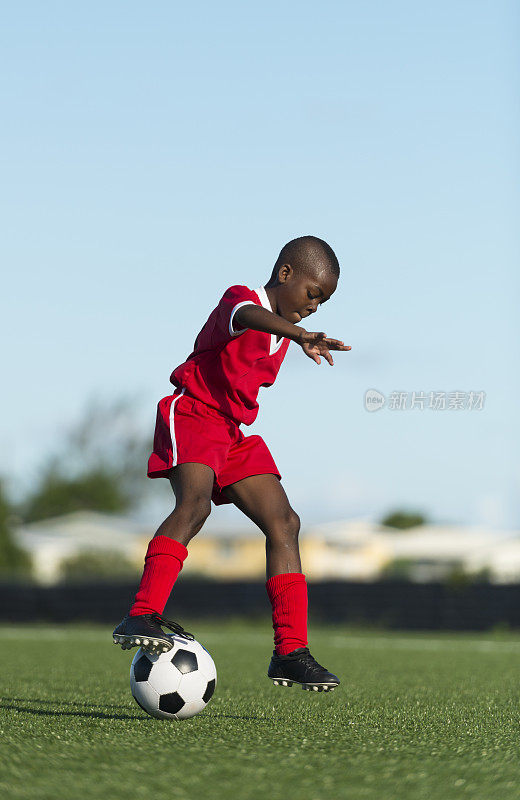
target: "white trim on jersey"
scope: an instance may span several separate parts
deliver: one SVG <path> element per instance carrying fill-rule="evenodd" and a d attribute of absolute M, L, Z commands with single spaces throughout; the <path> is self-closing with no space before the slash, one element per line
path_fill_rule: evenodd
<path fill-rule="evenodd" d="M 251 300 L 247 301 L 243 301 L 234 306 L 231 313 L 229 324 L 229 332 L 231 336 L 236 337 L 246 332 L 247 328 L 243 328 L 245 329 L 236 332 L 233 328 L 233 319 L 236 312 L 240 308 L 246 305 L 257 305 Z"/>
<path fill-rule="evenodd" d="M 175 433 L 174 420 L 174 408 L 175 404 L 180 397 L 184 394 L 186 388 L 183 388 L 180 394 L 172 400 L 169 417 L 169 421 L 170 433 L 172 444 L 172 467 L 177 466 L 177 449 Z"/>
<path fill-rule="evenodd" d="M 273 313 L 275 312 L 272 307 L 265 289 L 263 286 L 261 286 L 254 290 L 257 294 L 261 302 L 262 306 Z M 282 345 L 284 341 L 283 335 L 278 343 L 276 340 L 276 334 L 271 334 L 269 355 L 271 355 L 278 351 L 278 350 Z"/>

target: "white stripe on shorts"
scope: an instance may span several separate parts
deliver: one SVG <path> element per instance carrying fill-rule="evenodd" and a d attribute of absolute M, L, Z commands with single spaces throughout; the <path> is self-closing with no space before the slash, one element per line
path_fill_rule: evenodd
<path fill-rule="evenodd" d="M 175 404 L 180 397 L 184 394 L 186 388 L 183 388 L 182 392 L 176 397 L 172 401 L 170 409 L 169 421 L 171 441 L 172 441 L 172 467 L 177 466 L 177 449 L 175 433 L 174 420 L 174 408 Z"/>

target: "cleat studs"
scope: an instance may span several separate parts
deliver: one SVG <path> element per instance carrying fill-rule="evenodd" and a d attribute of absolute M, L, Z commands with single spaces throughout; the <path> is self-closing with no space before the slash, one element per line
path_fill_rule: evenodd
<path fill-rule="evenodd" d="M 141 639 L 136 637 L 134 641 L 136 646 L 139 646 L 141 643 Z"/>
<path fill-rule="evenodd" d="M 158 646 L 158 640 L 153 640 L 153 644 L 155 648 L 156 647 Z"/>
<path fill-rule="evenodd" d="M 118 644 L 117 640 L 114 636 L 113 638 L 113 642 L 114 644 Z"/>
<path fill-rule="evenodd" d="M 147 639 L 143 639 L 142 643 L 145 647 L 149 645 L 149 640 Z"/>
<path fill-rule="evenodd" d="M 277 686 L 280 685 L 278 680 L 273 680 L 273 685 Z"/>
<path fill-rule="evenodd" d="M 282 686 L 285 687 L 289 686 L 288 685 L 287 681 L 283 680 L 282 682 Z"/>
<path fill-rule="evenodd" d="M 312 689 L 314 691 L 318 691 L 318 687 L 317 686 L 313 686 Z"/>

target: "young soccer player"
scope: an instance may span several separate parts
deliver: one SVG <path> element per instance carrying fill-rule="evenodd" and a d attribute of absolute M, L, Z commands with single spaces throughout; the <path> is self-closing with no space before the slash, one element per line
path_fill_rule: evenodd
<path fill-rule="evenodd" d="M 161 626 L 185 635 L 182 627 L 161 616 L 188 552 L 187 545 L 203 526 L 211 511 L 211 499 L 217 505 L 231 502 L 259 527 L 266 537 L 267 592 L 272 608 L 275 648 L 267 676 L 284 687 L 294 682 L 316 690 L 332 690 L 340 680 L 312 658 L 307 645 L 307 585 L 301 569 L 298 541 L 300 522 L 281 484 L 281 476 L 266 444 L 259 435 L 245 436 L 239 426 L 252 424 L 257 415 L 259 387 L 273 385 L 291 340 L 298 344 L 309 358 L 320 364 L 322 357 L 333 366 L 332 350 L 345 351 L 352 349 L 322 332 L 309 332 L 297 324 L 317 311 L 320 305 L 328 301 L 336 289 L 340 271 L 338 261 L 331 247 L 324 241 L 311 235 L 292 240 L 282 248 L 268 282 L 254 291 L 240 284 L 227 289 L 195 340 L 194 349 L 186 361 L 175 369 L 169 380 L 176 387 L 173 394 L 159 401 L 153 451 L 148 463 L 148 477 L 168 477 L 176 497 L 176 507 L 158 529 L 147 550 L 144 571 L 134 604 L 113 633 L 114 641 L 126 649 L 139 645 L 151 652 L 167 651 L 173 644 Z"/>

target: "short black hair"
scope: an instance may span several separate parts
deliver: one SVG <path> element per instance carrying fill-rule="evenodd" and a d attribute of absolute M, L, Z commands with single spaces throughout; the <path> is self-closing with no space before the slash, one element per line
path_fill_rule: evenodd
<path fill-rule="evenodd" d="M 320 238 L 311 235 L 307 235 L 290 240 L 282 249 L 274 266 L 271 279 L 275 279 L 280 268 L 284 264 L 290 264 L 295 271 L 311 275 L 326 268 L 337 278 L 339 278 L 340 270 L 338 259 L 329 244 Z"/>

